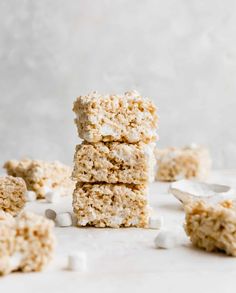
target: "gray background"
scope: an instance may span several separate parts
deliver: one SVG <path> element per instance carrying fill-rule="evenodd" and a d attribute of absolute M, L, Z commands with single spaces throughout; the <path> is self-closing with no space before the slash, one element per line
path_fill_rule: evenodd
<path fill-rule="evenodd" d="M 236 163 L 236 136 L 235 132 L 236 118 L 236 0 L 230 0 L 116 0 L 112 1 L 98 0 L 39 0 L 0 0 L 0 137 L 1 141 L 0 154 L 0 161 L 27 156 L 44 159 L 59 159 L 65 162 L 71 162 L 75 145 L 79 141 L 73 121 L 72 104 L 75 97 L 95 89 L 103 93 L 121 93 L 129 89 L 136 89 L 144 95 L 152 97 L 159 108 L 160 118 L 160 147 L 171 145 L 183 145 L 190 142 L 195 142 L 209 146 L 214 158 L 214 167 L 219 168 L 234 168 Z"/>

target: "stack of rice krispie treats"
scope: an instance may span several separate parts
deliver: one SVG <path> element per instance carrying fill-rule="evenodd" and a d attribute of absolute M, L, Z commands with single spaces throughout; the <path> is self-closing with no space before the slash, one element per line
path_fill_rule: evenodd
<path fill-rule="evenodd" d="M 154 150 L 155 145 L 157 124 L 157 111 L 155 106 L 148 98 L 142 98 L 136 91 L 128 92 L 123 95 L 107 95 L 103 96 L 94 91 L 86 96 L 82 96 L 78 97 L 74 104 L 73 110 L 76 115 L 75 122 L 77 126 L 79 135 L 84 141 L 79 145 L 77 145 L 74 158 L 74 168 L 72 177 L 77 183 L 73 195 L 73 207 L 79 226 L 111 227 L 115 228 L 122 227 L 147 227 L 149 217 L 148 196 L 148 183 L 154 179 L 154 167 L 155 163 Z"/>

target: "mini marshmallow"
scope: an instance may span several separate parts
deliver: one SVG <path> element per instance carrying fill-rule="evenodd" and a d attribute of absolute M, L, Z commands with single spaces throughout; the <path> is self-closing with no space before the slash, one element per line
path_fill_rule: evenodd
<path fill-rule="evenodd" d="M 46 197 L 47 202 L 51 203 L 55 203 L 59 202 L 61 197 L 59 193 L 54 191 L 50 191 L 45 194 L 45 199 Z"/>
<path fill-rule="evenodd" d="M 14 254 L 10 256 L 9 262 L 9 266 L 11 271 L 14 271 L 18 269 L 23 259 L 23 254 L 19 252 L 15 252 Z"/>
<path fill-rule="evenodd" d="M 33 191 L 27 191 L 25 195 L 26 197 L 26 201 L 31 202 L 36 200 L 37 198 L 37 196 L 35 192 Z"/>
<path fill-rule="evenodd" d="M 57 215 L 56 211 L 52 209 L 46 209 L 45 211 L 45 215 L 48 219 L 55 220 Z"/>
<path fill-rule="evenodd" d="M 57 214 L 56 218 L 56 222 L 57 226 L 61 227 L 65 227 L 72 226 L 72 218 L 70 213 L 68 212 L 64 212 L 66 213 L 61 213 Z"/>
<path fill-rule="evenodd" d="M 151 216 L 149 219 L 149 228 L 152 229 L 161 229 L 162 225 L 163 227 L 164 221 L 164 220 L 162 216 Z"/>
<path fill-rule="evenodd" d="M 68 255 L 68 270 L 74 271 L 78 271 L 83 272 L 87 270 L 87 257 L 86 253 L 81 251 L 81 252 L 70 254 L 72 255 Z"/>
<path fill-rule="evenodd" d="M 159 232 L 154 241 L 156 249 L 157 248 L 169 249 L 175 247 L 179 242 L 178 236 L 176 232 L 165 230 L 163 230 Z"/>

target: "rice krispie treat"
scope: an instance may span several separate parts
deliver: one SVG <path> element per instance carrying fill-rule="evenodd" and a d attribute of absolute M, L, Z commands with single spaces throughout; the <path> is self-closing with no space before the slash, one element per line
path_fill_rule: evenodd
<path fill-rule="evenodd" d="M 8 214 L 8 215 L 1 212 L 0 215 L 0 275 L 4 275 L 14 271 L 24 271 L 22 272 L 40 271 L 48 264 L 52 257 L 54 251 L 55 241 L 53 233 L 53 229 L 54 225 L 52 221 L 38 215 L 32 213 L 26 212 L 21 213 L 18 217 L 14 218 Z"/>
<path fill-rule="evenodd" d="M 49 191 L 56 191 L 62 195 L 68 195 L 72 194 L 74 187 L 74 183 L 71 179 L 71 168 L 57 161 L 53 162 L 48 162 L 37 160 L 24 159 L 20 161 L 12 160 L 8 161 L 3 165 L 9 175 L 23 178 L 26 181 L 27 189 L 36 192 L 38 198 L 45 198 L 45 194 Z"/>
<path fill-rule="evenodd" d="M 177 148 L 173 147 L 160 150 L 156 148 L 155 152 L 157 163 L 156 180 L 163 181 L 174 181 L 186 178 L 186 179 L 193 178 L 203 179 L 206 178 L 210 170 L 211 162 L 208 150 L 205 148 L 193 145 L 187 147 L 181 148 Z"/>
<path fill-rule="evenodd" d="M 78 226 L 113 227 L 111 228 L 128 227 L 148 227 L 149 210 L 147 200 L 147 187 L 142 185 L 122 184 L 105 184 L 77 183 L 77 185 L 73 195 L 73 209 L 78 221 Z"/>
<path fill-rule="evenodd" d="M 27 192 L 25 181 L 21 178 L 20 178 L 9 176 L 2 176 L 4 177 L 0 177 L 0 210 L 2 210 L 15 216 L 22 210 L 26 202 L 26 190 Z"/>
<path fill-rule="evenodd" d="M 193 201 L 185 206 L 186 217 L 185 220 L 185 230 L 190 239 L 195 246 L 202 248 L 209 252 L 214 251 L 223 251 L 229 255 L 236 256 L 236 205 L 231 201 L 224 201 L 220 203 L 208 203 L 205 201 Z"/>
<path fill-rule="evenodd" d="M 142 184 L 154 180 L 154 168 L 155 162 L 154 151 L 155 143 L 147 144 L 141 143 L 135 144 L 131 144 L 116 142 L 99 142 L 94 144 L 85 142 L 80 145 L 77 145 L 74 159 L 75 167 L 72 175 L 75 180 L 82 182 L 95 182 L 118 183 L 125 183 Z"/>
<path fill-rule="evenodd" d="M 146 142 L 155 141 L 157 137 L 156 131 L 157 125 L 157 111 L 155 106 L 152 101 L 146 98 L 142 98 L 136 91 L 126 92 L 124 95 L 107 95 L 103 96 L 94 91 L 86 96 L 82 96 L 78 97 L 74 104 L 73 110 L 75 113 L 77 118 L 75 120 L 78 129 L 78 133 L 81 138 L 89 142 L 110 141 L 119 141 L 133 143 L 141 141 Z"/>

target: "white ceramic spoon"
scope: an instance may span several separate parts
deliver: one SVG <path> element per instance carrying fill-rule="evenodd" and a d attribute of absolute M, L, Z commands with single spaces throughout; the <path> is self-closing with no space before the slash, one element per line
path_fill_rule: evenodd
<path fill-rule="evenodd" d="M 236 196 L 234 191 L 230 186 L 215 184 L 211 184 L 189 180 L 181 180 L 176 182 L 175 182 L 170 185 L 169 192 L 173 194 L 178 200 L 184 204 L 192 200 L 199 200 L 199 199 L 217 202 L 228 199 L 236 200 Z"/>

